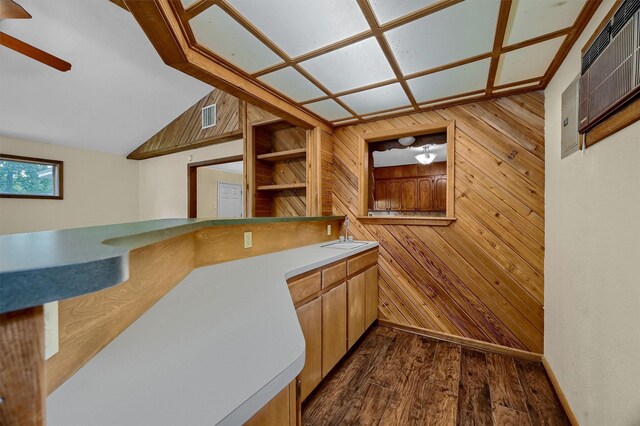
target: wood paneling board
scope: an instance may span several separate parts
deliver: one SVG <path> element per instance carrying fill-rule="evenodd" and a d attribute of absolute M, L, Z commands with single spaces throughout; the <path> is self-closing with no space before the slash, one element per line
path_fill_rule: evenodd
<path fill-rule="evenodd" d="M 355 239 L 374 239 L 380 242 L 380 318 L 391 321 L 453 335 L 540 353 L 543 348 L 544 200 L 544 103 L 542 92 L 535 92 L 337 128 L 334 132 L 333 187 L 333 213 L 350 217 Z M 450 161 L 455 161 L 455 207 L 457 221 L 446 227 L 363 224 L 357 220 L 359 175 L 357 160 L 359 138 L 369 133 L 434 123 L 444 119 L 456 121 L 456 153 Z"/>
<path fill-rule="evenodd" d="M 550 385 L 546 372 L 539 362 L 523 361 L 510 356 L 472 349 L 466 346 L 375 325 L 368 331 L 343 360 L 309 397 L 303 407 L 303 425 L 377 424 L 382 425 L 567 425 L 567 418 Z"/>
<path fill-rule="evenodd" d="M 127 158 L 139 160 L 196 148 L 227 141 L 242 138 L 243 131 L 239 100 L 223 91 L 216 89 L 203 98 L 129 154 Z M 201 114 L 202 108 L 212 104 L 216 104 L 217 114 L 217 121 L 215 126 L 202 129 Z"/>
<path fill-rule="evenodd" d="M 59 301 L 59 352 L 46 361 L 47 393 L 51 393 L 61 384 L 129 326 L 178 283 L 194 268 L 303 246 L 313 243 L 337 239 L 339 220 L 328 221 L 222 226 L 206 228 L 132 251 L 129 256 L 129 280 L 118 285 L 98 292 Z M 246 230 L 253 232 L 253 247 L 248 250 L 243 248 L 243 234 Z M 326 225 L 331 223 L 333 231 L 331 236 L 326 235 Z"/>
<path fill-rule="evenodd" d="M 3 400 L 0 404 L 0 425 L 39 426 L 45 424 L 45 408 L 46 392 L 44 364 L 44 324 L 43 307 L 39 306 L 0 315 L 0 396 Z"/>

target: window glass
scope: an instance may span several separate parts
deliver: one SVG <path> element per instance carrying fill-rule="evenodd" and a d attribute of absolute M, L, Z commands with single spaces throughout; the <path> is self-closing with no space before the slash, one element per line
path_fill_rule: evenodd
<path fill-rule="evenodd" d="M 38 161 L 27 159 L 21 159 L 9 158 L 0 156 L 0 195 L 12 196 L 39 197 L 56 197 L 60 195 L 59 172 L 60 162 L 54 162 Z"/>

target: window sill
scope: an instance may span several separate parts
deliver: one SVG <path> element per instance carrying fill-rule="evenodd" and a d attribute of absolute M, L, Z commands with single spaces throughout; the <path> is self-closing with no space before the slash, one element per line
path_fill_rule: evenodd
<path fill-rule="evenodd" d="M 358 216 L 357 218 L 361 223 L 370 224 L 404 225 L 440 226 L 448 226 L 457 219 L 456 218 L 448 217 L 406 217 L 398 216 L 394 217 L 374 216 Z"/>

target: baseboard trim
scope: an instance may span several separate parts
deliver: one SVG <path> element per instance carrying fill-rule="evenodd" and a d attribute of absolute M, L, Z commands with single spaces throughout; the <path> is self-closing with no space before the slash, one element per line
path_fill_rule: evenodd
<path fill-rule="evenodd" d="M 469 338 L 462 337 L 418 327 L 399 324 L 385 320 L 379 319 L 378 325 L 388 327 L 440 340 L 458 344 L 478 350 L 506 355 L 529 361 L 541 362 L 544 355 L 536 353 L 512 348 L 496 344 L 481 341 Z"/>
<path fill-rule="evenodd" d="M 561 388 L 554 373 L 545 356 L 543 355 L 541 360 L 546 372 L 548 377 L 551 382 L 557 396 L 572 426 L 580 426 L 570 406 L 568 401 Z"/>

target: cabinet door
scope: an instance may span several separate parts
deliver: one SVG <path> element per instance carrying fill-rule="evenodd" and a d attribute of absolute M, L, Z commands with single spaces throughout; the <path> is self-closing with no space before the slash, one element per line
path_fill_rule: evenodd
<path fill-rule="evenodd" d="M 417 180 L 413 179 L 402 181 L 402 211 L 414 211 L 417 206 Z"/>
<path fill-rule="evenodd" d="M 322 295 L 322 376 L 324 377 L 331 370 L 347 351 L 347 299 L 346 282 Z"/>
<path fill-rule="evenodd" d="M 364 271 L 365 291 L 365 302 L 364 325 L 365 331 L 378 317 L 378 266 L 376 265 Z"/>
<path fill-rule="evenodd" d="M 446 211 L 446 202 L 447 180 L 446 175 L 442 175 L 434 177 L 434 201 L 433 199 L 434 206 L 434 210 L 439 211 Z"/>
<path fill-rule="evenodd" d="M 375 202 L 374 209 L 377 210 L 388 210 L 389 206 L 387 195 L 387 182 L 382 180 L 375 181 L 375 189 L 374 198 Z"/>
<path fill-rule="evenodd" d="M 314 388 L 318 385 L 322 378 L 322 370 L 321 366 L 322 356 L 322 332 L 321 328 L 322 318 L 322 299 L 319 297 L 298 308 L 296 311 L 305 340 L 305 366 L 300 374 L 301 388 L 301 399 L 304 400 Z"/>
<path fill-rule="evenodd" d="M 430 177 L 428 178 L 420 179 L 418 185 L 418 211 L 433 211 L 433 200 L 432 181 Z"/>
<path fill-rule="evenodd" d="M 402 182 L 399 180 L 389 180 L 387 187 L 387 197 L 389 200 L 389 206 L 390 210 L 395 211 L 400 211 L 402 207 Z"/>
<path fill-rule="evenodd" d="M 365 272 L 361 272 L 361 273 L 349 279 L 347 283 L 348 303 L 348 346 L 350 349 L 358 339 L 365 331 Z"/>

